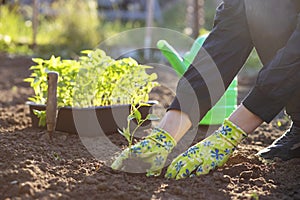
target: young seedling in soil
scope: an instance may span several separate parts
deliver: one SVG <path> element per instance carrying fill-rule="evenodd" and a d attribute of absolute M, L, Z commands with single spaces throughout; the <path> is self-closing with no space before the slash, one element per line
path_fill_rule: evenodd
<path fill-rule="evenodd" d="M 159 119 L 156 115 L 152 114 L 148 114 L 143 120 L 141 112 L 140 113 L 139 108 L 146 106 L 151 106 L 150 104 L 144 103 L 139 103 L 137 107 L 133 104 L 132 104 L 130 109 L 130 113 L 127 118 L 127 127 L 122 130 L 118 129 L 119 133 L 125 137 L 128 143 L 128 147 L 130 150 L 133 142 L 134 136 L 136 132 L 145 122 L 149 120 L 152 121 L 159 120 Z M 137 124 L 135 128 L 131 131 L 131 123 L 133 120 Z"/>
<path fill-rule="evenodd" d="M 145 118 L 142 118 L 142 114 L 139 110 L 139 108 L 152 105 L 145 103 L 139 103 L 137 107 L 136 104 L 131 104 L 130 113 L 127 118 L 127 127 L 122 130 L 118 129 L 119 133 L 125 137 L 128 143 L 128 147 L 130 150 L 129 158 L 124 161 L 124 170 L 128 172 L 135 172 L 133 173 L 139 172 L 143 173 L 144 172 L 151 167 L 151 165 L 136 157 L 132 156 L 133 150 L 132 148 L 134 136 L 136 132 L 145 122 L 149 120 L 152 121 L 159 120 L 159 119 L 156 115 L 152 114 L 148 114 Z M 131 129 L 131 122 L 135 122 L 136 124 L 135 128 Z"/>

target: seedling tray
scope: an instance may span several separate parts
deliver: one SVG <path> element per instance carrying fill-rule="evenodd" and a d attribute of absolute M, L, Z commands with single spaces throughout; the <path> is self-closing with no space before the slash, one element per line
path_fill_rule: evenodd
<path fill-rule="evenodd" d="M 127 118 L 129 114 L 130 110 L 130 104 L 121 104 L 123 105 L 101 106 L 85 108 L 63 107 L 59 108 L 57 111 L 56 125 L 55 130 L 65 132 L 76 134 L 80 134 L 82 136 L 95 136 L 99 134 L 99 132 L 107 134 L 111 134 L 116 132 L 120 129 L 127 126 Z M 41 111 L 46 110 L 46 105 L 36 104 L 32 102 L 26 102 L 29 106 L 30 110 L 30 116 L 32 120 L 32 127 L 38 128 L 39 119 L 37 117 L 33 112 L 33 110 L 37 110 Z M 152 106 L 143 106 L 138 109 L 144 119 L 149 113 L 152 113 Z M 151 125 L 151 121 L 147 121 L 142 125 L 142 129 L 148 127 Z M 157 102 L 149 102 L 150 105 L 153 105 Z M 133 129 L 136 124 L 134 123 L 130 123 L 133 124 Z"/>

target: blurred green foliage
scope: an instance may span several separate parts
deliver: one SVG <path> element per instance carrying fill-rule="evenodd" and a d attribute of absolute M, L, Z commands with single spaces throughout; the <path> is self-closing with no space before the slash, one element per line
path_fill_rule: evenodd
<path fill-rule="evenodd" d="M 79 53 L 80 50 L 94 48 L 97 44 L 103 37 L 99 30 L 101 21 L 98 18 L 95 1 L 73 0 L 61 0 L 56 2 L 52 5 L 52 9 L 57 11 L 59 15 L 49 19 L 45 18 L 40 20 L 41 22 L 38 39 L 39 47 L 38 51 L 44 54 L 48 53 L 55 54 L 59 53 L 62 57 L 66 57 L 73 56 Z M 42 38 L 47 36 L 46 40 Z M 48 45 L 53 44 L 55 45 Z"/>
<path fill-rule="evenodd" d="M 121 21 L 123 20 L 107 21 L 99 18 L 98 14 L 97 5 L 95 0 L 57 0 L 51 6 L 51 10 L 55 11 L 53 15 L 39 15 L 39 22 L 37 38 L 37 44 L 36 48 L 32 48 L 32 8 L 30 5 L 14 6 L 1 5 L 0 10 L 0 52 L 5 52 L 13 54 L 24 54 L 37 57 L 48 58 L 52 55 L 58 55 L 64 58 L 76 58 L 82 50 L 95 48 L 99 43 L 112 36 L 118 33 L 135 28 L 143 27 L 146 22 L 136 21 Z M 186 0 L 179 0 L 172 3 L 166 3 L 162 15 L 162 22 L 158 22 L 154 25 L 182 32 L 186 27 Z M 205 1 L 205 26 L 200 33 L 206 32 L 203 30 L 211 30 L 213 23 L 216 7 L 215 1 Z M 253 51 L 250 56 L 246 64 L 247 68 L 259 69 L 261 64 L 255 51 Z"/>
<path fill-rule="evenodd" d="M 1 5 L 0 10 L 0 52 L 4 52 L 12 54 L 22 54 L 39 57 L 48 58 L 52 55 L 59 55 L 64 58 L 74 58 L 79 56 L 81 50 L 95 48 L 100 42 L 113 35 L 126 30 L 134 28 L 141 27 L 143 23 L 135 22 L 123 22 L 118 20 L 114 21 L 105 21 L 98 17 L 98 13 L 96 1 L 92 0 L 58 0 L 51 5 L 51 9 L 55 11 L 53 15 L 47 16 L 40 14 L 39 17 L 39 21 L 37 39 L 37 44 L 36 48 L 32 48 L 33 39 L 32 36 L 32 6 L 16 5 L 13 8 L 8 5 Z"/>
<path fill-rule="evenodd" d="M 18 8 L 15 7 L 11 8 L 7 7 L 9 6 L 0 6 L 0 51 L 4 51 L 10 53 L 16 53 L 23 54 L 32 53 L 32 52 L 29 46 L 31 43 L 32 28 L 32 24 L 30 20 L 25 20 L 18 12 Z"/>
<path fill-rule="evenodd" d="M 246 62 L 242 71 L 244 73 L 248 75 L 246 76 L 255 76 L 262 67 L 263 66 L 255 49 L 253 49 Z"/>
<path fill-rule="evenodd" d="M 180 31 L 182 32 L 186 27 L 186 16 L 187 5 L 185 0 L 179 0 L 181 1 L 177 1 L 177 3 L 171 4 L 168 8 L 164 10 L 163 15 L 163 22 L 162 26 L 166 27 L 164 28 L 169 28 L 173 30 Z M 211 30 L 213 25 L 214 17 L 215 15 L 216 5 L 214 1 L 205 1 L 204 7 L 205 13 L 205 24 L 203 28 L 207 30 Z"/>
<path fill-rule="evenodd" d="M 181 32 L 185 29 L 186 25 L 185 23 L 186 19 L 185 17 L 187 6 L 186 1 L 181 0 L 176 3 L 172 4 L 167 8 L 165 10 L 163 13 L 163 23 L 161 26 L 165 27 L 163 28 L 168 28 L 173 30 Z"/>
<path fill-rule="evenodd" d="M 256 69 L 260 69 L 262 66 L 262 64 L 257 53 L 255 49 L 254 48 L 249 57 L 249 58 L 245 64 L 245 66 L 250 67 Z"/>

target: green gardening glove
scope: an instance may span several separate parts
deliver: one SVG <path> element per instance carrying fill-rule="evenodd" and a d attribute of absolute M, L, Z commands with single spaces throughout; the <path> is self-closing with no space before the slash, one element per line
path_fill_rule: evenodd
<path fill-rule="evenodd" d="M 166 172 L 165 177 L 179 179 L 189 177 L 196 175 L 208 174 L 210 170 L 223 165 L 228 159 L 237 146 L 243 138 L 247 137 L 247 134 L 242 130 L 231 122 L 227 120 L 225 120 L 222 126 L 210 136 L 193 146 L 173 160 Z"/>
<path fill-rule="evenodd" d="M 156 176 L 160 175 L 161 171 L 165 164 L 167 158 L 169 154 L 176 145 L 176 141 L 165 131 L 159 128 L 155 128 L 150 135 L 136 144 L 131 147 L 124 150 L 111 165 L 112 169 L 119 170 L 136 173 L 140 173 L 147 172 L 147 176 Z"/>

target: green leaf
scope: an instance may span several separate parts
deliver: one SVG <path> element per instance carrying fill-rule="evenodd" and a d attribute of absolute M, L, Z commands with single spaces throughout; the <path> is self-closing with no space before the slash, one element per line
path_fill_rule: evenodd
<path fill-rule="evenodd" d="M 32 61 L 38 64 L 41 64 L 45 61 L 43 59 L 39 58 L 32 58 Z"/>
<path fill-rule="evenodd" d="M 153 67 L 152 66 L 144 65 L 140 65 L 140 67 L 147 69 L 152 69 Z"/>
<path fill-rule="evenodd" d="M 36 98 L 32 97 L 29 97 L 28 100 L 33 102 L 37 103 L 37 102 Z"/>
<path fill-rule="evenodd" d="M 46 112 L 44 109 L 43 111 L 35 110 L 34 108 L 33 112 L 39 119 L 39 124 L 37 124 L 41 127 L 45 127 L 46 125 Z"/>
<path fill-rule="evenodd" d="M 27 78 L 23 80 L 25 81 L 23 82 L 27 82 L 32 83 L 34 80 L 34 78 Z"/>
<path fill-rule="evenodd" d="M 132 113 L 134 117 L 137 121 L 138 122 L 140 122 L 142 117 L 142 116 L 139 110 L 134 106 L 132 106 L 133 110 L 133 113 Z"/>
<path fill-rule="evenodd" d="M 133 114 L 131 114 L 127 117 L 127 121 L 130 121 L 136 118 L 135 117 Z"/>
<path fill-rule="evenodd" d="M 149 107 L 153 105 L 146 103 L 145 103 L 140 102 L 139 105 L 139 107 Z"/>
<path fill-rule="evenodd" d="M 90 50 L 82 50 L 81 53 L 87 55 L 93 52 Z"/>
<path fill-rule="evenodd" d="M 152 73 L 149 77 L 150 80 L 153 81 L 151 80 L 156 80 L 158 77 L 156 73 Z"/>
<path fill-rule="evenodd" d="M 156 121 L 160 119 L 159 117 L 154 114 L 148 114 L 146 118 L 148 120 L 152 121 Z"/>

